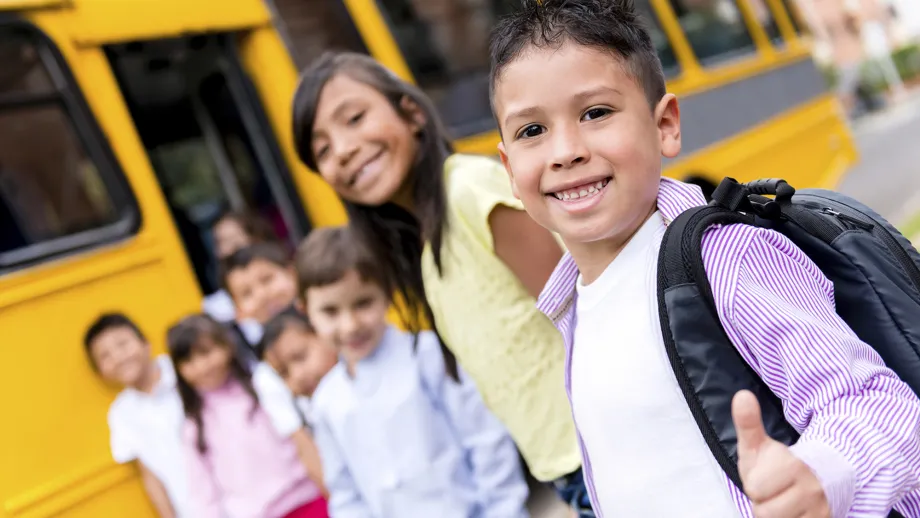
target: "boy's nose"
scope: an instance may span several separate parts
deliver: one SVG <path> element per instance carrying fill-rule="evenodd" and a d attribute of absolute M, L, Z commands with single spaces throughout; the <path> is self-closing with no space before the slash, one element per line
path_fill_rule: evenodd
<path fill-rule="evenodd" d="M 589 159 L 590 153 L 587 147 L 582 140 L 577 130 L 563 131 L 557 132 L 556 137 L 553 141 L 552 165 L 552 169 L 566 169 L 585 162 Z"/>

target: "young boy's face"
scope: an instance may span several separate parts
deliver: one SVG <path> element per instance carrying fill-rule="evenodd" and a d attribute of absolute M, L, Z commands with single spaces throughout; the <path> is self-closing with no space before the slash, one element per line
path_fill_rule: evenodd
<path fill-rule="evenodd" d="M 296 395 L 311 397 L 320 381 L 335 365 L 337 361 L 337 354 L 334 348 L 314 334 L 299 326 L 290 326 L 285 329 L 272 346 L 266 353 L 266 358 L 270 365 L 282 376 L 289 387 Z"/>
<path fill-rule="evenodd" d="M 237 268 L 229 272 L 226 279 L 227 288 L 237 308 L 238 319 L 252 319 L 263 324 L 293 303 L 296 297 L 297 291 L 295 275 L 291 268 L 283 267 L 263 259 L 255 259 L 247 267 Z"/>
<path fill-rule="evenodd" d="M 132 329 L 128 327 L 113 327 L 104 331 L 92 340 L 90 347 L 90 354 L 99 373 L 105 380 L 116 383 L 122 386 L 138 388 L 146 375 L 152 361 L 149 344 L 144 340 Z"/>
<path fill-rule="evenodd" d="M 334 345 L 348 364 L 353 365 L 373 352 L 378 345 L 387 327 L 386 316 L 389 305 L 389 300 L 384 291 L 379 285 L 363 280 L 357 271 L 351 270 L 339 281 L 325 286 L 308 288 L 305 294 L 307 315 L 316 330 L 319 337 Z"/>
<path fill-rule="evenodd" d="M 675 157 L 680 149 L 679 114 L 675 97 L 667 94 L 653 111 L 638 81 L 628 74 L 625 62 L 610 53 L 568 42 L 557 48 L 529 48 L 503 69 L 496 82 L 494 104 L 503 139 L 499 147 L 501 158 L 511 178 L 513 190 L 533 219 L 546 228 L 559 233 L 570 250 L 603 240 L 628 238 L 645 220 L 656 206 L 662 156 Z"/>

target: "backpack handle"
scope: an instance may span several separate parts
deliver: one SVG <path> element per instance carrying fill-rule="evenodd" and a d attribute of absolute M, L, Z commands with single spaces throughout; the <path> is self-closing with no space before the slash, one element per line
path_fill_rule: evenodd
<path fill-rule="evenodd" d="M 763 195 L 775 195 L 778 202 L 782 203 L 790 200 L 797 190 L 782 179 L 772 178 L 774 179 L 760 179 L 747 183 L 745 186 L 750 194 Z"/>
<path fill-rule="evenodd" d="M 780 219 L 782 215 L 781 206 L 791 203 L 791 199 L 796 190 L 783 179 L 762 179 L 742 184 L 731 178 L 725 178 L 715 190 L 712 195 L 712 204 L 734 211 L 751 212 L 767 219 L 774 220 Z M 766 198 L 765 195 L 774 195 L 775 199 Z"/>

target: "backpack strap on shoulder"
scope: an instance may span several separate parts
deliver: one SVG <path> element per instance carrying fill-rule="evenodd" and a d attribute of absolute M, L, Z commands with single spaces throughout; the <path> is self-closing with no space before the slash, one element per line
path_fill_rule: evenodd
<path fill-rule="evenodd" d="M 737 465 L 737 440 L 731 416 L 731 399 L 738 390 L 750 389 L 761 403 L 766 428 L 770 436 L 786 444 L 792 444 L 799 437 L 783 416 L 781 404 L 738 353 L 721 324 L 717 306 L 703 260 L 702 241 L 706 232 L 714 225 L 757 224 L 754 209 L 740 210 L 743 205 L 750 207 L 749 192 L 731 179 L 720 185 L 722 192 L 710 205 L 690 209 L 679 216 L 666 228 L 658 258 L 658 293 L 659 315 L 663 340 L 668 359 L 682 393 L 705 441 L 720 466 L 736 486 L 743 489 Z M 723 205 L 736 206 L 735 210 Z"/>

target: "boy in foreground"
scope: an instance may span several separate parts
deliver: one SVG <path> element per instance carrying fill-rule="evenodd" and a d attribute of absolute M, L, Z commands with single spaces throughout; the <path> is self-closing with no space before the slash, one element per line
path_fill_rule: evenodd
<path fill-rule="evenodd" d="M 666 225 L 683 211 L 706 202 L 697 188 L 661 176 L 661 157 L 676 158 L 682 145 L 678 101 L 667 89 L 653 43 L 628 0 L 546 0 L 532 3 L 502 22 L 492 38 L 492 102 L 502 137 L 499 149 L 515 193 L 535 221 L 560 235 L 568 249 L 537 303 L 562 332 L 568 353 L 567 385 L 581 441 L 586 480 L 597 516 L 766 517 L 886 516 L 894 505 L 904 516 L 920 517 L 920 400 L 834 312 L 833 286 L 805 254 L 777 232 L 739 224 L 711 229 L 703 240 L 703 257 L 723 327 L 746 361 L 784 403 L 785 417 L 802 435 L 792 448 L 772 440 L 765 433 L 757 400 L 748 392 L 737 393 L 731 409 L 738 440 L 738 461 L 744 492 L 731 482 L 711 454 L 683 398 L 665 353 L 657 309 L 657 257 Z"/>

